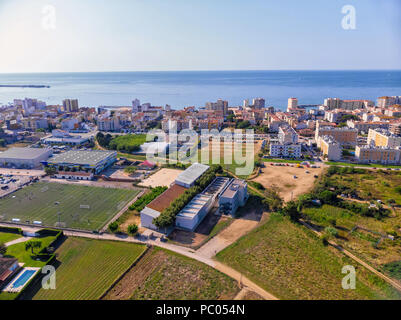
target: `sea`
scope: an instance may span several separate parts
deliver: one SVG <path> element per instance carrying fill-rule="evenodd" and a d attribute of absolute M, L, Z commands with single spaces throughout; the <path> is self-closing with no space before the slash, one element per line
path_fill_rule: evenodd
<path fill-rule="evenodd" d="M 137 98 L 143 103 L 148 102 L 156 106 L 163 106 L 169 104 L 172 108 L 179 109 L 189 106 L 203 107 L 207 101 L 214 101 L 220 98 L 228 101 L 230 106 L 242 105 L 244 99 L 251 99 L 262 96 L 266 101 L 266 106 L 273 106 L 279 109 L 286 109 L 288 97 L 297 97 L 300 105 L 321 105 L 326 97 L 336 97 L 344 99 L 367 99 L 376 101 L 378 97 L 385 95 L 401 95 L 401 70 L 388 70 L 384 71 L 181 71 L 149 72 L 104 72 L 82 73 L 58 73 L 0 74 L 0 85 L 37 85 L 50 86 L 50 88 L 40 88 L 0 87 L 0 106 L 9 103 L 16 99 L 21 99 L 26 97 L 39 99 L 51 104 L 61 104 L 63 99 L 70 98 L 78 98 L 80 107 L 119 106 L 130 106 L 133 100 Z"/>

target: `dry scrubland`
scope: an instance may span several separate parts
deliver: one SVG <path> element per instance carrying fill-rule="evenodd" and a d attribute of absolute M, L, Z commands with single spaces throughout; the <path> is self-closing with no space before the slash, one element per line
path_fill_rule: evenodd
<path fill-rule="evenodd" d="M 221 252 L 217 254 L 217 259 L 239 271 L 266 290 L 281 299 L 400 299 L 401 295 L 396 290 L 380 279 L 344 256 L 333 248 L 325 247 L 320 239 L 304 227 L 293 223 L 288 219 L 277 214 L 271 214 L 270 219 L 261 226 L 257 228 Z M 341 281 L 344 275 L 340 272 L 345 265 L 354 265 L 357 271 L 357 285 L 356 290 L 342 290 Z"/>
<path fill-rule="evenodd" d="M 321 207 L 304 208 L 303 213 L 316 224 L 323 227 L 330 226 L 334 220 L 339 236 L 335 241 L 340 244 L 376 268 L 381 269 L 387 264 L 394 262 L 401 261 L 401 190 L 397 189 L 401 186 L 401 172 L 379 171 L 367 170 L 363 173 L 348 173 L 336 174 L 325 178 L 334 188 L 344 188 L 351 191 L 344 191 L 344 193 L 355 191 L 360 200 L 350 199 L 347 200 L 367 204 L 371 201 L 381 199 L 385 205 L 392 198 L 395 202 L 394 206 L 389 215 L 378 218 L 365 216 L 348 210 L 330 205 L 325 205 Z M 381 238 L 381 234 L 388 234 L 397 235 L 394 240 L 384 239 L 378 244 L 379 239 Z M 360 229 L 354 229 L 357 225 L 370 231 Z"/>

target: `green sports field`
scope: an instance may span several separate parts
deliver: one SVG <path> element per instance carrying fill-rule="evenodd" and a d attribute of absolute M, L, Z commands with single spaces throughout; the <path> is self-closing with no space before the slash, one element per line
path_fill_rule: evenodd
<path fill-rule="evenodd" d="M 140 192 L 137 190 L 94 187 L 68 184 L 56 183 L 39 182 L 24 188 L 0 200 L 0 221 L 10 221 L 15 218 L 20 219 L 22 223 L 37 221 L 41 221 L 43 226 L 52 227 L 59 227 L 90 230 L 99 230 L 130 201 Z"/>

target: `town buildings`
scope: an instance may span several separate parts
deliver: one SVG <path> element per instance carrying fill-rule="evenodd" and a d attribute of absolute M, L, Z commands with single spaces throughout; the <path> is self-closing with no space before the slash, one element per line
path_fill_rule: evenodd
<path fill-rule="evenodd" d="M 369 132 L 367 142 L 368 146 L 373 145 L 377 147 L 395 148 L 401 146 L 401 136 L 392 133 L 388 130 L 382 129 L 370 129 Z"/>
<path fill-rule="evenodd" d="M 365 146 L 357 146 L 355 152 L 355 156 L 359 163 L 376 163 L 393 165 L 396 164 L 400 164 L 400 158 L 401 152 L 400 148 L 394 148 L 382 146 L 363 145 Z"/>
<path fill-rule="evenodd" d="M 329 161 L 339 161 L 342 157 L 342 148 L 339 142 L 338 142 L 331 136 L 320 136 L 317 143 L 318 148 L 320 148 L 323 155 L 326 156 Z"/>

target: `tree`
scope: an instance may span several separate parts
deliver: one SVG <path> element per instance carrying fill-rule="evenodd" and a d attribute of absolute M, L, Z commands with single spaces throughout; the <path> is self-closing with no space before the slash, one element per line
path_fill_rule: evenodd
<path fill-rule="evenodd" d="M 34 254 L 34 249 L 39 248 L 42 246 L 42 242 L 40 241 L 34 240 L 32 240 L 25 243 L 25 250 L 31 249 L 31 253 Z"/>
<path fill-rule="evenodd" d="M 285 207 L 283 207 L 282 211 L 285 216 L 289 216 L 292 221 L 298 221 L 301 216 L 301 214 L 299 210 L 299 206 L 297 202 L 293 201 L 289 201 Z"/>
<path fill-rule="evenodd" d="M 57 172 L 56 168 L 48 166 L 46 168 L 45 166 L 45 171 L 47 175 L 51 176 L 57 173 Z"/>
<path fill-rule="evenodd" d="M 337 196 L 334 192 L 327 190 L 323 191 L 319 194 L 319 199 L 323 202 L 328 204 L 332 204 L 337 202 Z"/>
<path fill-rule="evenodd" d="M 138 226 L 135 224 L 131 224 L 133 225 L 129 225 L 128 228 L 128 233 L 132 235 L 136 235 L 138 231 Z"/>
<path fill-rule="evenodd" d="M 119 226 L 120 225 L 116 222 L 113 222 L 109 224 L 109 227 L 108 227 L 111 232 L 114 233 L 118 232 Z"/>
<path fill-rule="evenodd" d="M 0 242 L 0 256 L 4 256 L 6 254 L 7 250 L 7 248 L 4 243 Z"/>

